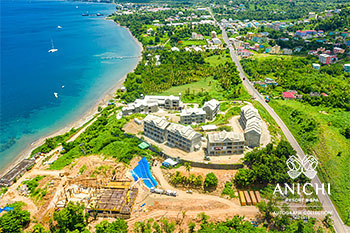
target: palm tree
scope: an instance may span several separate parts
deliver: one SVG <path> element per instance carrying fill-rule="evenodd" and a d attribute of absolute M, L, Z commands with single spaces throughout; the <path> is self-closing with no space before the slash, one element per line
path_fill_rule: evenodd
<path fill-rule="evenodd" d="M 185 162 L 184 167 L 185 165 L 185 169 L 189 174 L 190 172 L 190 171 L 192 168 L 189 162 Z"/>

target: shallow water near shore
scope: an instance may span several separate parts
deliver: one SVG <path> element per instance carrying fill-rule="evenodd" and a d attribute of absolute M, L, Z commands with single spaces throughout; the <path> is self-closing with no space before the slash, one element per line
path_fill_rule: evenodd
<path fill-rule="evenodd" d="M 2 169 L 35 141 L 60 129 L 77 120 L 90 109 L 125 75 L 137 64 L 139 58 L 115 59 L 105 60 L 103 57 L 140 56 L 140 48 L 128 31 L 111 21 L 105 20 L 106 16 L 114 11 L 115 7 L 113 4 L 104 4 L 60 1 L 20 0 L 13 1 L 3 0 L 1 4 L 1 69 L 0 102 L 0 169 Z M 104 16 L 81 16 L 87 12 L 91 14 L 103 14 Z M 54 47 L 59 50 L 54 53 L 47 53 L 52 47 L 52 41 Z M 57 92 L 58 98 L 53 94 Z"/>

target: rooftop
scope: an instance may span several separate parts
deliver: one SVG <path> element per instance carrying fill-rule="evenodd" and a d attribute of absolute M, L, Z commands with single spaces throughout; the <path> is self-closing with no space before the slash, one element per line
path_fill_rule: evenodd
<path fill-rule="evenodd" d="M 193 130 L 193 128 L 189 126 L 184 126 L 179 124 L 171 123 L 167 129 L 168 131 L 173 133 L 177 135 L 179 135 L 186 139 L 191 140 L 196 137 L 201 137 L 201 134 L 200 134 Z"/>
<path fill-rule="evenodd" d="M 221 132 L 210 134 L 207 136 L 210 143 L 220 143 L 224 141 L 232 141 L 236 142 L 240 141 L 244 141 L 244 135 L 241 133 L 229 132 L 223 131 Z"/>
<path fill-rule="evenodd" d="M 170 123 L 163 118 L 157 116 L 151 115 L 147 115 L 144 120 L 144 122 L 151 124 L 153 124 L 157 127 L 163 129 L 165 129 Z"/>

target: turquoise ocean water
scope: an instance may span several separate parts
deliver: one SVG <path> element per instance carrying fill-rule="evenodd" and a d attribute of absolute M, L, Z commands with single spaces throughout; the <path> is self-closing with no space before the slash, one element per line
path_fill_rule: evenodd
<path fill-rule="evenodd" d="M 91 3 L 61 1 L 19 0 L 13 1 L 1 0 L 1 25 L 0 38 L 1 42 L 0 105 L 0 169 L 4 167 L 33 142 L 58 130 L 77 120 L 85 113 L 114 85 L 137 64 L 137 58 L 125 59 L 104 60 L 103 57 L 117 56 L 135 56 L 140 55 L 140 48 L 127 30 L 118 26 L 113 22 L 98 16 L 81 16 L 85 13 L 94 14 L 100 13 L 105 16 L 113 12 L 115 8 L 113 4 Z M 54 53 L 47 53 L 52 47 L 52 45 L 59 50 Z M 58 98 L 53 95 L 56 91 Z"/>

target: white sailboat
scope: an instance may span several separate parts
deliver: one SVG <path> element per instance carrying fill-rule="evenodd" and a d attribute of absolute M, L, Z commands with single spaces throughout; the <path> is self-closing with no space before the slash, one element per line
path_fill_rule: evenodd
<path fill-rule="evenodd" d="M 58 25 L 57 28 L 58 29 L 62 29 L 62 26 Z"/>
<path fill-rule="evenodd" d="M 57 99 L 58 97 L 58 93 L 54 92 L 54 95 Z"/>
<path fill-rule="evenodd" d="M 48 51 L 49 53 L 53 53 L 58 51 L 58 49 L 56 49 L 55 50 L 53 41 L 51 38 L 52 47 L 53 48 Z"/>

